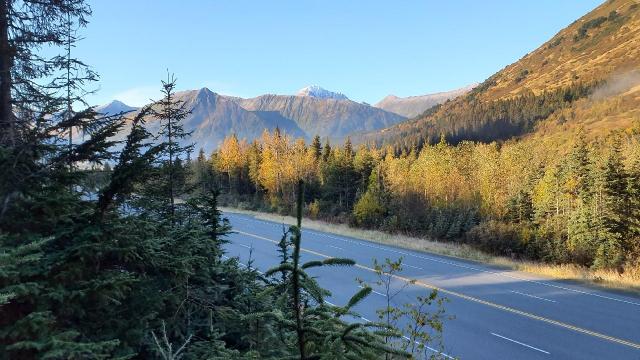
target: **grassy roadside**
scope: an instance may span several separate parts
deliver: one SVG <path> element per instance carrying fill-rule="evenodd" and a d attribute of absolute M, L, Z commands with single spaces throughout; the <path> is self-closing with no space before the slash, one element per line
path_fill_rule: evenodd
<path fill-rule="evenodd" d="M 391 234 L 379 231 L 354 228 L 344 224 L 336 224 L 304 218 L 304 228 L 356 238 L 407 249 L 470 260 L 514 270 L 561 280 L 571 281 L 591 286 L 623 291 L 636 295 L 640 295 L 640 273 L 619 275 L 616 271 L 600 270 L 593 270 L 569 264 L 557 265 L 526 261 L 515 260 L 505 257 L 494 256 L 480 251 L 467 245 L 445 242 L 441 242 L 398 234 Z M 291 225 L 295 223 L 295 218 L 293 217 L 234 208 L 220 207 L 222 211 L 232 212 L 251 215 L 257 218 Z"/>

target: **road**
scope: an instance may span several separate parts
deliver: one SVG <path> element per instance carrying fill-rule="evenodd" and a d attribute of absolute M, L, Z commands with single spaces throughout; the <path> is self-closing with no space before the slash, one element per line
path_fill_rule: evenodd
<path fill-rule="evenodd" d="M 426 295 L 435 287 L 448 301 L 445 305 L 446 315 L 455 317 L 444 321 L 442 356 L 466 359 L 640 359 L 640 298 L 599 290 L 453 258 L 407 250 L 358 239 L 312 230 L 305 230 L 303 221 L 302 254 L 304 261 L 322 259 L 328 257 L 347 257 L 357 262 L 356 267 L 321 269 L 314 273 L 321 285 L 333 294 L 327 301 L 343 306 L 358 289 L 357 277 L 371 284 L 376 276 L 371 269 L 374 258 L 379 260 L 403 258 L 404 269 L 393 285 L 402 286 L 408 278 L 417 282 L 409 286 L 394 300 L 398 305 L 411 301 L 418 295 Z M 235 232 L 229 236 L 230 242 L 225 245 L 227 256 L 238 257 L 240 262 L 246 264 L 251 249 L 253 265 L 260 270 L 268 269 L 278 263 L 276 243 L 281 238 L 283 225 L 258 219 L 251 216 L 227 212 L 223 215 L 228 218 Z M 363 319 L 376 319 L 376 309 L 382 308 L 386 301 L 383 291 L 374 287 L 375 291 L 356 309 Z"/>

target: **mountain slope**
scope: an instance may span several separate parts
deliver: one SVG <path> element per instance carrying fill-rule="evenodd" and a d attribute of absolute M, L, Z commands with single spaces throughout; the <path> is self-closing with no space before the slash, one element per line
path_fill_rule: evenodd
<path fill-rule="evenodd" d="M 238 138 L 250 141 L 261 136 L 264 130 L 272 130 L 279 128 L 282 132 L 292 136 L 306 138 L 306 134 L 292 121 L 276 114 L 265 112 L 255 112 L 244 109 L 233 98 L 217 94 L 206 88 L 197 90 L 183 91 L 175 94 L 175 99 L 184 102 L 184 107 L 192 112 L 182 121 L 185 131 L 193 132 L 183 145 L 193 143 L 198 148 L 203 148 L 207 153 L 212 151 L 219 146 L 224 138 L 232 134 L 236 134 Z M 157 133 L 160 127 L 160 122 L 154 119 L 148 119 L 147 128 L 153 133 Z"/>
<path fill-rule="evenodd" d="M 185 103 L 186 108 L 191 110 L 191 114 L 184 121 L 185 129 L 194 131 L 190 140 L 209 151 L 214 149 L 227 136 L 234 133 L 241 139 L 251 140 L 257 138 L 266 130 L 274 130 L 277 126 L 283 132 L 295 137 L 306 137 L 304 132 L 291 120 L 271 114 L 248 111 L 240 106 L 233 98 L 229 98 L 215 93 L 206 88 L 188 91 L 177 94 L 177 98 Z"/>
<path fill-rule="evenodd" d="M 479 84 L 473 84 L 462 88 L 449 91 L 417 96 L 412 96 L 403 98 L 393 95 L 389 95 L 378 102 L 374 106 L 381 109 L 401 115 L 408 118 L 412 118 L 422 114 L 426 110 L 433 106 L 443 103 L 448 100 L 455 98 L 466 93 Z"/>
<path fill-rule="evenodd" d="M 317 135 L 334 139 L 341 139 L 358 132 L 370 131 L 387 127 L 402 121 L 406 118 L 365 104 L 358 103 L 347 99 L 319 98 L 312 96 L 264 95 L 249 99 L 238 99 L 238 104 L 249 111 L 274 111 L 279 113 L 284 117 L 293 121 L 310 137 Z"/>
<path fill-rule="evenodd" d="M 466 95 L 435 108 L 420 117 L 377 132 L 367 134 L 356 140 L 391 144 L 403 148 L 437 141 L 442 133 L 449 141 L 456 142 L 467 139 L 484 141 L 501 140 L 546 129 L 547 133 L 563 131 L 583 125 L 589 133 L 600 130 L 627 127 L 639 114 L 640 97 L 633 81 L 621 81 L 627 85 L 603 97 L 596 95 L 624 79 L 635 77 L 635 71 L 640 69 L 640 6 L 635 0 L 612 0 L 603 4 L 570 25 L 537 49 L 493 75 Z"/>

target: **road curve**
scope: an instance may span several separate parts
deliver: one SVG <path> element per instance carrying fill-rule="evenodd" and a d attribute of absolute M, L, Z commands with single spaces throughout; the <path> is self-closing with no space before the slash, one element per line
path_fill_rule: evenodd
<path fill-rule="evenodd" d="M 446 314 L 455 318 L 444 322 L 442 357 L 449 356 L 464 359 L 640 359 L 640 298 L 597 290 L 453 258 L 397 248 L 363 240 L 312 230 L 303 230 L 302 255 L 305 260 L 320 259 L 328 257 L 347 257 L 356 261 L 357 266 L 350 268 L 320 269 L 313 273 L 322 285 L 333 293 L 330 302 L 343 305 L 358 289 L 356 278 L 372 283 L 375 276 L 371 268 L 374 258 L 378 260 L 403 258 L 404 269 L 394 280 L 395 286 L 403 286 L 410 278 L 417 281 L 405 289 L 395 300 L 398 304 L 409 302 L 435 288 L 449 301 L 445 304 Z M 241 263 L 247 263 L 251 251 L 251 259 L 256 269 L 265 270 L 278 263 L 275 243 L 281 238 L 283 225 L 241 214 L 226 212 L 235 232 L 229 236 L 230 242 L 224 246 L 228 256 L 238 257 Z M 357 309 L 364 320 L 376 320 L 375 310 L 383 307 L 386 300 L 381 292 L 373 292 Z"/>

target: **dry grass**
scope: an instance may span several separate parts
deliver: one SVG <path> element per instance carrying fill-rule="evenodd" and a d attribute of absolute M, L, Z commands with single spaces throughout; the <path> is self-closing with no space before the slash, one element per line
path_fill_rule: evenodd
<path fill-rule="evenodd" d="M 344 224 L 336 224 L 305 218 L 303 223 L 305 228 L 374 242 L 427 253 L 442 255 L 478 262 L 555 279 L 573 281 L 586 285 L 628 292 L 640 296 L 640 271 L 628 272 L 622 275 L 615 271 L 607 270 L 593 270 L 569 264 L 557 265 L 515 260 L 509 258 L 495 256 L 482 252 L 467 245 L 441 242 L 420 238 L 371 230 L 357 229 Z M 277 222 L 292 225 L 296 221 L 294 217 L 232 208 L 221 207 L 221 211 L 240 213 L 254 216 L 259 219 Z"/>

